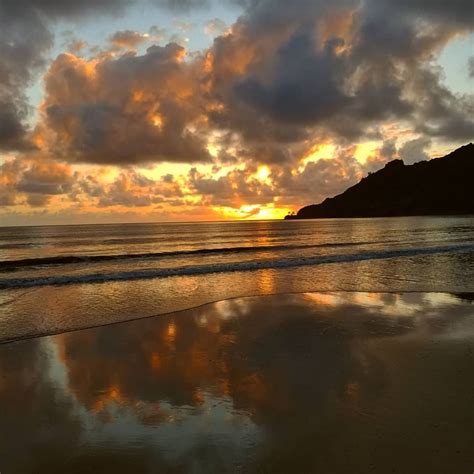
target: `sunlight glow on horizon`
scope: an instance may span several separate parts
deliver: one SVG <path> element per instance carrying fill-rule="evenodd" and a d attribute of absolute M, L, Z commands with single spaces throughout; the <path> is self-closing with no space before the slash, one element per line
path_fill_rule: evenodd
<path fill-rule="evenodd" d="M 368 174 L 382 168 L 388 161 L 401 158 L 409 162 L 441 156 L 466 143 L 474 129 L 472 114 L 474 75 L 474 29 L 464 16 L 464 5 L 427 4 L 420 9 L 415 2 L 384 1 L 384 15 L 380 15 L 374 0 L 336 4 L 295 0 L 295 5 L 279 1 L 250 2 L 106 0 L 70 4 L 29 0 L 19 9 L 7 3 L 2 8 L 5 33 L 0 38 L 0 69 L 9 72 L 0 82 L 2 108 L 0 138 L 0 223 L 114 219 L 139 220 L 254 219 L 280 219 L 304 206 L 340 194 Z"/>

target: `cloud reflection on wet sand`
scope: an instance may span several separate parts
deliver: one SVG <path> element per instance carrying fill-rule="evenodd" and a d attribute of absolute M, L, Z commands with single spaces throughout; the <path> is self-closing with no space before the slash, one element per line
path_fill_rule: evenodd
<path fill-rule="evenodd" d="M 472 407 L 474 356 L 474 307 L 468 295 L 426 294 L 311 293 L 298 295 L 257 297 L 229 300 L 166 316 L 0 346 L 0 402 L 5 411 L 0 420 L 0 468 L 6 472 L 345 472 L 455 473 L 472 471 L 474 423 Z"/>

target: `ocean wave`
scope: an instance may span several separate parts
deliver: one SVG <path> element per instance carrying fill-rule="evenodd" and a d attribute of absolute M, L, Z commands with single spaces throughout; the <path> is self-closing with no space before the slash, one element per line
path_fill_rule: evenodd
<path fill-rule="evenodd" d="M 166 268 L 110 273 L 99 273 L 83 275 L 69 275 L 39 278 L 0 279 L 0 289 L 67 285 L 76 284 L 99 283 L 118 281 L 125 281 L 183 276 L 201 275 L 217 273 L 252 271 L 267 269 L 280 269 L 336 263 L 345 263 L 370 260 L 452 253 L 459 253 L 474 252 L 474 245 L 455 245 L 436 247 L 413 248 L 385 251 L 323 256 L 280 259 L 274 259 L 245 262 L 221 263 L 202 265 L 186 266 L 166 269 Z"/>
<path fill-rule="evenodd" d="M 316 248 L 359 246 L 372 244 L 375 242 L 345 242 L 341 243 L 306 244 L 296 245 L 279 245 L 257 246 L 243 246 L 181 250 L 166 251 L 153 253 L 119 254 L 85 255 L 67 255 L 0 261 L 0 272 L 6 272 L 15 271 L 29 267 L 42 267 L 54 265 L 63 265 L 87 263 L 94 263 L 129 260 L 149 260 L 173 257 L 181 257 L 220 254 L 237 254 L 249 252 L 285 251 L 290 250 L 298 250 Z"/>
<path fill-rule="evenodd" d="M 6 237 L 2 236 L 0 240 L 0 248 L 10 249 L 28 247 L 55 248 L 88 247 L 133 246 L 150 244 L 161 245 L 191 244 L 196 242 L 197 237 L 196 233 L 186 232 L 185 234 L 174 232 L 173 234 L 167 233 L 155 233 L 150 236 L 143 236 L 139 237 L 135 236 L 103 238 L 99 235 L 91 236 L 80 238 L 76 236 L 61 236 L 57 238 L 37 240 L 37 236 L 21 236 L 22 240 L 33 240 L 33 243 L 19 244 L 15 243 L 11 244 L 4 244 L 5 241 L 13 240 L 18 237 Z M 232 243 L 246 241 L 255 236 L 249 232 L 231 232 L 227 231 L 205 236 L 207 242 Z M 267 237 L 267 240 L 280 239 L 284 239 L 287 237 L 294 237 L 294 233 L 288 232 L 279 232 Z M 298 238 L 310 237 L 315 232 L 302 232 L 298 233 Z"/>

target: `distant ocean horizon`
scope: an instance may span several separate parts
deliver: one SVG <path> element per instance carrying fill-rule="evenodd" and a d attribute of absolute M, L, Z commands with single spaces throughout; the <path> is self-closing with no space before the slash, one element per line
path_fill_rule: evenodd
<path fill-rule="evenodd" d="M 315 220 L 309 221 L 246 221 L 171 223 L 71 225 L 59 226 L 0 227 L 0 341 L 102 325 L 175 311 L 222 299 L 264 294 L 318 291 L 428 291 L 453 292 L 474 291 L 474 217 L 425 217 Z"/>

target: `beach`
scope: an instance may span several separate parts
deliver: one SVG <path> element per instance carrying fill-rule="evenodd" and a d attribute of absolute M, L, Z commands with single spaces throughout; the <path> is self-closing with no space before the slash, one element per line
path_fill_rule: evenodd
<path fill-rule="evenodd" d="M 474 217 L 410 217 L 379 219 L 334 219 L 307 221 L 280 221 L 56 226 L 0 228 L 0 341 L 57 333 L 172 312 L 230 298 L 257 295 L 327 291 L 406 292 L 474 292 Z"/>
<path fill-rule="evenodd" d="M 11 473 L 33 472 L 240 473 L 463 473 L 472 471 L 474 427 L 472 406 L 474 357 L 474 221 L 472 217 L 353 219 L 335 220 L 3 228 L 0 232 L 0 472 Z"/>
<path fill-rule="evenodd" d="M 474 474 L 474 0 L 290 0 L 0 0 L 0 474 Z"/>
<path fill-rule="evenodd" d="M 68 473 L 101 472 L 285 473 L 292 472 L 462 473 L 472 471 L 474 426 L 472 406 L 474 358 L 474 294 L 324 292 L 231 299 L 163 316 L 0 345 L 1 384 L 0 453 L 2 473 L 34 472 Z"/>

